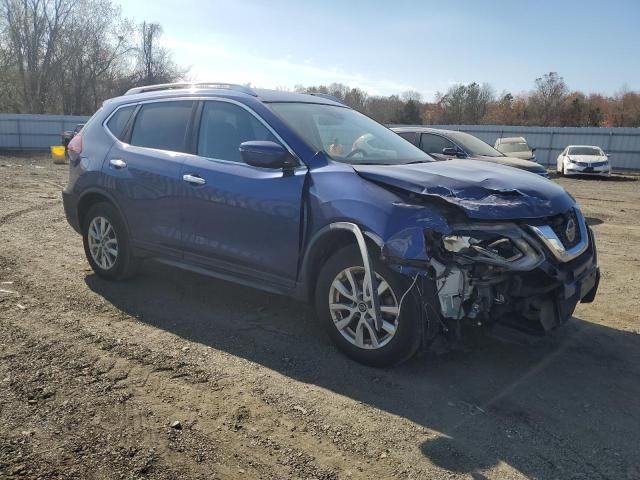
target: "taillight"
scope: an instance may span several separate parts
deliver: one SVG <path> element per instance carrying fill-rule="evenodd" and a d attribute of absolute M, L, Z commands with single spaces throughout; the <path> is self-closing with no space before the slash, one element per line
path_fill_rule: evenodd
<path fill-rule="evenodd" d="M 83 146 L 82 137 L 79 133 L 73 137 L 69 143 L 67 148 L 69 152 L 79 156 L 82 152 Z"/>

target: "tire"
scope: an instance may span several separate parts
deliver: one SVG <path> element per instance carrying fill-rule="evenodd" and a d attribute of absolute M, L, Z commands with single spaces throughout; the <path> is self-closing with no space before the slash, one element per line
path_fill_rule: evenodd
<path fill-rule="evenodd" d="M 399 305 L 403 295 L 411 285 L 410 281 L 374 259 L 374 266 L 378 279 L 378 285 L 384 280 L 389 287 L 380 296 L 381 307 L 387 310 L 382 314 L 386 327 L 378 334 L 382 337 L 377 348 L 373 346 L 372 331 L 375 335 L 372 318 L 357 309 L 365 302 L 355 303 L 341 295 L 333 285 L 334 281 L 342 278 L 343 284 L 347 289 L 347 293 L 353 294 L 352 284 L 344 272 L 348 269 L 357 284 L 359 279 L 364 277 L 363 261 L 359 249 L 355 246 L 348 246 L 336 252 L 321 268 L 316 286 L 315 297 L 315 306 L 317 315 L 333 341 L 341 351 L 354 360 L 367 365 L 377 367 L 384 367 L 396 365 L 412 357 L 418 349 L 422 340 L 421 315 L 416 298 L 410 293 L 406 295 L 397 316 L 388 311 Z M 338 300 L 332 295 L 338 295 L 340 300 L 354 305 L 352 310 L 330 308 L 330 304 Z M 354 316 L 349 326 L 340 330 L 337 325 L 341 319 L 346 323 L 350 314 Z M 360 337 L 364 347 L 355 344 L 358 328 L 363 332 Z M 360 325 L 363 314 L 368 320 L 369 329 Z M 393 320 L 395 328 L 393 335 L 387 329 Z"/>
<path fill-rule="evenodd" d="M 110 203 L 102 202 L 91 206 L 83 219 L 82 228 L 84 249 L 86 257 L 94 272 L 101 277 L 108 280 L 123 280 L 134 276 L 139 266 L 139 259 L 134 257 L 129 236 L 123 220 L 114 206 Z M 96 249 L 96 243 L 101 244 L 95 234 L 101 235 L 100 228 L 104 230 L 104 241 L 101 248 Z M 105 254 L 101 256 L 101 251 Z"/>

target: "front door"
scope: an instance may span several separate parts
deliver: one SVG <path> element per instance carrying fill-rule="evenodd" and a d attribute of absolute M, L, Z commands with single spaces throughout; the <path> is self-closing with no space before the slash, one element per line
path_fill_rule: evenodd
<path fill-rule="evenodd" d="M 291 172 L 285 172 L 281 169 L 269 169 L 253 167 L 243 162 L 239 150 L 241 142 L 253 140 L 267 140 L 281 143 L 265 124 L 246 108 L 233 102 L 216 100 L 204 102 L 201 111 L 197 144 L 197 155 L 186 159 L 182 170 L 185 188 L 183 207 L 184 224 L 182 237 L 185 260 L 213 266 L 216 270 L 288 287 L 294 284 L 297 271 L 300 239 L 301 207 L 306 168 L 301 167 Z"/>
<path fill-rule="evenodd" d="M 454 156 L 444 154 L 443 150 L 447 148 L 456 148 L 456 146 L 450 141 L 442 136 L 429 133 L 423 133 L 421 136 L 420 147 L 423 151 L 429 154 L 437 160 L 449 160 L 457 157 Z"/>

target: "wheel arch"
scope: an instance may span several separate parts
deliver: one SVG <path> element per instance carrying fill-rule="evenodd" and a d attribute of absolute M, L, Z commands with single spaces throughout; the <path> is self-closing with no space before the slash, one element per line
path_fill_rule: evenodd
<path fill-rule="evenodd" d="M 297 293 L 300 298 L 309 302 L 313 302 L 318 273 L 328 258 L 342 248 L 352 245 L 357 247 L 358 243 L 355 235 L 347 230 L 336 228 L 341 222 L 335 222 L 325 226 L 315 233 L 309 242 L 304 254 L 299 271 L 299 279 Z M 368 249 L 371 256 L 380 256 L 382 249 L 383 243 L 381 238 L 376 234 L 358 225 L 362 232 Z"/>
<path fill-rule="evenodd" d="M 87 189 L 79 198 L 77 208 L 78 221 L 81 229 L 84 228 L 85 217 L 91 206 L 101 202 L 108 203 L 115 207 L 123 222 L 128 231 L 128 226 L 126 216 L 112 195 L 100 189 Z"/>

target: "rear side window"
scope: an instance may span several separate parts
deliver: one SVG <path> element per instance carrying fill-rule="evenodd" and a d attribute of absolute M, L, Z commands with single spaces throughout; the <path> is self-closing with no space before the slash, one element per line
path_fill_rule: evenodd
<path fill-rule="evenodd" d="M 131 137 L 131 144 L 136 146 L 180 152 L 187 152 L 187 134 L 193 103 L 192 101 L 175 101 L 144 104 L 137 115 Z"/>
<path fill-rule="evenodd" d="M 202 113 L 198 143 L 198 155 L 206 157 L 237 162 L 242 162 L 239 146 L 242 142 L 259 140 L 279 143 L 272 133 L 248 111 L 234 104 L 218 101 L 209 101 L 204 104 Z"/>
<path fill-rule="evenodd" d="M 410 142 L 415 145 L 417 145 L 417 140 L 418 134 L 415 132 L 397 132 L 399 136 Z"/>
<path fill-rule="evenodd" d="M 422 134 L 421 145 L 420 147 L 424 152 L 434 154 L 442 154 L 444 148 L 454 148 L 454 144 L 450 141 L 441 136 L 430 134 Z"/>
<path fill-rule="evenodd" d="M 124 137 L 125 131 L 128 123 L 136 107 L 134 106 L 128 106 L 119 109 L 115 113 L 110 119 L 107 123 L 107 127 L 112 134 L 117 138 L 122 141 Z"/>

